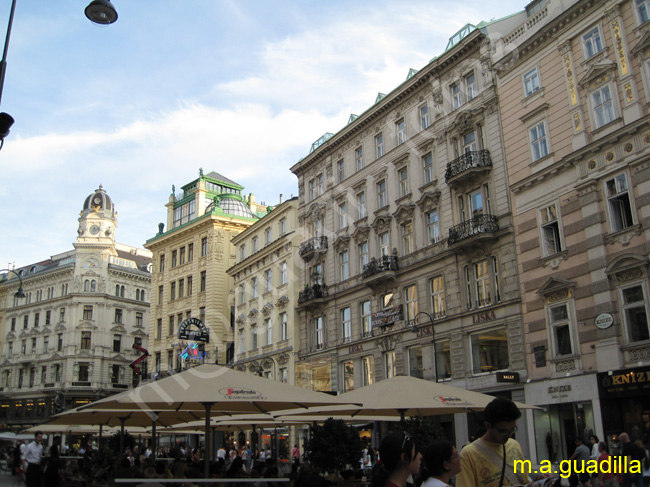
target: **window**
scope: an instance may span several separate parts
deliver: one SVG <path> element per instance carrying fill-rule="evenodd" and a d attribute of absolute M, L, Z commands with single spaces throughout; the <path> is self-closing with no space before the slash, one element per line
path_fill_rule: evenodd
<path fill-rule="evenodd" d="M 391 255 L 390 254 L 390 249 L 389 234 L 390 233 L 386 232 L 381 234 L 378 237 L 380 254 L 382 257 Z"/>
<path fill-rule="evenodd" d="M 27 329 L 28 327 L 29 319 L 29 315 L 25 315 L 23 319 L 23 329 Z"/>
<path fill-rule="evenodd" d="M 398 176 L 398 181 L 399 187 L 398 185 L 399 192 L 398 190 L 399 197 L 403 197 L 409 194 L 408 173 L 408 167 L 404 167 L 399 169 L 397 174 Z"/>
<path fill-rule="evenodd" d="M 444 317 L 446 310 L 445 301 L 444 278 L 442 275 L 433 278 L 429 280 L 430 291 L 432 303 L 433 317 L 436 318 Z"/>
<path fill-rule="evenodd" d="M 385 379 L 396 377 L 397 373 L 395 355 L 395 351 L 391 351 L 384 353 Z"/>
<path fill-rule="evenodd" d="M 31 353 L 36 353 L 37 343 L 37 338 L 35 337 L 33 337 L 31 341 Z"/>
<path fill-rule="evenodd" d="M 165 254 L 161 254 L 159 260 L 159 270 L 160 272 L 164 272 L 165 268 Z"/>
<path fill-rule="evenodd" d="M 613 102 L 610 91 L 610 86 L 606 85 L 592 93 L 591 94 L 591 98 L 595 120 L 594 123 L 596 129 L 604 126 L 611 122 L 616 118 L 615 115 Z"/>
<path fill-rule="evenodd" d="M 286 226 L 287 221 L 286 218 L 282 218 L 279 223 L 279 230 L 280 230 L 279 234 L 282 235 L 286 234 L 287 230 L 287 224 Z"/>
<path fill-rule="evenodd" d="M 314 344 L 316 349 L 320 349 L 324 348 L 324 330 L 323 317 L 321 316 L 314 319 Z"/>
<path fill-rule="evenodd" d="M 184 296 L 184 279 L 180 279 L 178 282 L 178 296 L 179 298 L 183 298 Z"/>
<path fill-rule="evenodd" d="M 311 179 L 308 184 L 308 188 L 309 200 L 313 200 L 317 197 L 316 190 L 316 183 L 315 179 Z"/>
<path fill-rule="evenodd" d="M 243 282 L 239 287 L 239 304 L 244 304 L 246 300 L 245 284 Z"/>
<path fill-rule="evenodd" d="M 406 140 L 406 133 L 405 122 L 403 118 L 396 123 L 396 124 L 397 146 L 405 142 Z"/>
<path fill-rule="evenodd" d="M 185 263 L 186 255 L 186 247 L 184 246 L 179 249 L 179 265 L 183 265 Z"/>
<path fill-rule="evenodd" d="M 637 15 L 638 13 L 638 21 L 640 25 L 646 22 L 650 19 L 650 0 L 635 0 Z"/>
<path fill-rule="evenodd" d="M 136 312 L 135 315 L 135 326 L 138 327 L 142 327 L 143 325 L 143 313 L 141 312 Z"/>
<path fill-rule="evenodd" d="M 421 130 L 425 130 L 429 127 L 430 123 L 429 109 L 427 103 L 419 108 L 419 113 Z"/>
<path fill-rule="evenodd" d="M 355 154 L 356 170 L 358 171 L 362 169 L 363 169 L 364 165 L 363 153 L 363 149 L 364 148 L 360 147 L 355 150 Z"/>
<path fill-rule="evenodd" d="M 207 256 L 208 250 L 208 239 L 207 237 L 203 237 L 201 241 L 201 256 Z"/>
<path fill-rule="evenodd" d="M 264 321 L 265 325 L 266 337 L 266 345 L 272 345 L 273 343 L 272 322 L 270 318 L 266 318 Z"/>
<path fill-rule="evenodd" d="M 348 251 L 344 251 L 339 254 L 340 274 L 340 280 L 345 280 L 349 278 L 349 256 Z"/>
<path fill-rule="evenodd" d="M 80 348 L 83 350 L 90 350 L 91 346 L 91 332 L 89 331 L 82 331 L 81 334 L 81 339 Z"/>
<path fill-rule="evenodd" d="M 49 336 L 45 336 L 43 342 L 43 353 L 48 353 L 49 345 Z"/>
<path fill-rule="evenodd" d="M 281 265 L 281 285 L 287 284 L 287 264 L 286 262 L 282 262 Z"/>
<path fill-rule="evenodd" d="M 341 160 L 337 162 L 337 179 L 338 183 L 340 183 L 344 181 L 345 177 L 345 161 Z"/>
<path fill-rule="evenodd" d="M 422 346 L 416 346 L 408 349 L 408 353 L 409 373 L 410 376 L 422 379 L 424 378 L 423 367 Z"/>
<path fill-rule="evenodd" d="M 16 319 L 14 316 L 11 320 L 11 326 L 10 331 L 15 332 L 16 328 Z"/>
<path fill-rule="evenodd" d="M 476 263 L 471 266 L 465 267 L 468 297 L 468 308 L 488 306 L 500 302 L 500 295 L 498 269 L 498 263 L 496 258 L 492 258 L 490 266 L 490 261 L 486 260 Z"/>
<path fill-rule="evenodd" d="M 451 379 L 451 361 L 450 344 L 449 340 L 443 340 L 434 343 L 435 349 L 435 355 L 436 377 L 438 381 Z"/>
<path fill-rule="evenodd" d="M 193 243 L 189 243 L 191 244 L 188 244 L 188 257 L 187 259 L 188 263 L 193 261 Z"/>
<path fill-rule="evenodd" d="M 93 306 L 91 305 L 84 305 L 83 312 L 83 319 L 86 320 L 92 320 L 93 318 Z"/>
<path fill-rule="evenodd" d="M 344 361 L 343 364 L 343 378 L 344 390 L 345 392 L 350 391 L 354 389 L 354 365 L 353 361 Z"/>
<path fill-rule="evenodd" d="M 200 292 L 204 292 L 206 291 L 207 279 L 206 271 L 201 271 L 200 278 Z"/>
<path fill-rule="evenodd" d="M 383 180 L 377 183 L 378 207 L 378 208 L 382 208 L 388 205 L 388 202 L 386 190 L 386 184 L 385 180 Z"/>
<path fill-rule="evenodd" d="M 158 291 L 158 304 L 161 305 L 163 304 L 164 291 L 164 287 L 161 285 L 160 284 Z"/>
<path fill-rule="evenodd" d="M 463 134 L 463 153 L 472 156 L 472 153 L 477 151 L 478 149 L 475 132 L 471 131 Z"/>
<path fill-rule="evenodd" d="M 628 335 L 629 341 L 632 342 L 642 341 L 650 339 L 648 312 L 646 305 L 648 301 L 645 288 L 641 283 L 621 290 L 622 296 L 622 300 L 623 316 Z"/>
<path fill-rule="evenodd" d="M 258 281 L 257 277 L 253 277 L 251 280 L 251 290 L 252 298 L 257 298 L 258 296 Z"/>
<path fill-rule="evenodd" d="M 369 262 L 368 253 L 368 245 L 367 241 L 361 243 L 357 245 L 358 250 L 359 262 L 359 272 L 362 272 L 364 268 Z"/>
<path fill-rule="evenodd" d="M 542 121 L 529 128 L 529 135 L 533 162 L 538 160 L 548 155 L 548 147 L 545 123 L 545 121 Z"/>
<path fill-rule="evenodd" d="M 478 95 L 478 88 L 476 80 L 475 74 L 472 72 L 464 78 L 467 101 L 470 101 Z"/>
<path fill-rule="evenodd" d="M 471 351 L 473 372 L 475 374 L 492 372 L 494 371 L 508 369 L 509 365 L 507 336 L 505 328 L 500 328 L 483 331 L 470 336 Z"/>
<path fill-rule="evenodd" d="M 423 171 L 423 178 L 424 184 L 430 184 L 433 180 L 433 172 L 432 155 L 433 154 L 429 153 L 422 157 Z"/>
<path fill-rule="evenodd" d="M 157 320 L 156 333 L 156 339 L 158 339 L 162 338 L 162 318 L 158 318 Z"/>
<path fill-rule="evenodd" d="M 384 155 L 384 149 L 383 134 L 380 134 L 375 137 L 376 159 L 378 159 Z"/>
<path fill-rule="evenodd" d="M 176 298 L 176 282 L 171 282 L 170 287 L 170 301 L 174 301 Z"/>
<path fill-rule="evenodd" d="M 39 325 L 40 315 L 41 314 L 37 312 L 34 316 L 34 326 L 36 329 Z"/>
<path fill-rule="evenodd" d="M 119 308 L 116 308 L 115 311 L 115 317 L 114 322 L 117 323 L 121 324 L 123 321 L 123 310 Z"/>
<path fill-rule="evenodd" d="M 430 244 L 436 243 L 440 241 L 440 235 L 439 220 L 438 211 L 434 210 L 426 214 L 429 243 Z"/>
<path fill-rule="evenodd" d="M 45 384 L 47 381 L 47 368 L 46 366 L 42 366 L 41 371 L 41 384 Z"/>
<path fill-rule="evenodd" d="M 367 215 L 366 201 L 365 192 L 361 192 L 356 195 L 357 211 L 357 219 L 361 219 L 366 217 Z"/>
<path fill-rule="evenodd" d="M 555 356 L 560 356 L 573 355 L 573 350 L 571 326 L 569 315 L 568 303 L 563 303 L 558 305 L 550 306 L 548 310 L 549 316 L 549 321 L 552 332 L 551 334 L 553 343 L 552 342 Z"/>
<path fill-rule="evenodd" d="M 414 251 L 413 240 L 413 226 L 412 222 L 407 222 L 401 225 L 402 241 L 403 254 L 407 255 Z"/>
<path fill-rule="evenodd" d="M 57 335 L 57 351 L 62 351 L 63 347 L 63 335 L 64 334 L 60 333 L 58 334 Z"/>
<path fill-rule="evenodd" d="M 405 311 L 404 320 L 405 325 L 410 325 L 414 323 L 415 318 L 418 313 L 418 308 L 417 289 L 416 285 L 411 285 L 404 288 L 404 307 Z"/>
<path fill-rule="evenodd" d="M 371 385 L 375 382 L 374 365 L 374 356 L 366 356 L 362 358 L 363 376 L 363 386 Z"/>
<path fill-rule="evenodd" d="M 316 195 L 319 196 L 323 194 L 323 176 L 324 175 L 320 174 L 315 178 L 316 184 Z"/>
<path fill-rule="evenodd" d="M 451 86 L 452 105 L 454 110 L 462 106 L 463 102 L 463 97 L 461 85 L 460 83 L 456 83 Z"/>
<path fill-rule="evenodd" d="M 194 218 L 195 214 L 195 201 L 193 199 L 185 203 L 180 206 L 174 208 L 173 221 L 173 227 L 175 228 L 179 226 L 188 222 Z"/>
<path fill-rule="evenodd" d="M 282 312 L 279 316 L 280 320 L 280 340 L 283 341 L 288 339 L 287 318 L 287 314 L 286 312 Z"/>
<path fill-rule="evenodd" d="M 556 254 L 562 250 L 560 230 L 557 208 L 555 203 L 553 203 L 540 210 L 542 246 L 542 256 L 547 257 Z"/>
<path fill-rule="evenodd" d="M 582 41 L 586 59 L 590 58 L 599 52 L 603 49 L 599 27 L 596 26 L 582 36 Z"/>
<path fill-rule="evenodd" d="M 245 332 L 242 328 L 242 330 L 240 330 L 239 339 L 239 343 L 240 345 L 239 350 L 240 348 L 240 353 L 245 353 L 246 350 L 245 345 Z"/>
<path fill-rule="evenodd" d="M 270 227 L 265 230 L 265 245 L 268 245 L 272 240 L 272 230 Z"/>
<path fill-rule="evenodd" d="M 632 208 L 626 174 L 622 173 L 605 182 L 607 196 L 611 230 L 615 232 L 623 230 L 633 225 L 633 217 Z"/>
<path fill-rule="evenodd" d="M 240 261 L 243 261 L 246 257 L 246 249 L 245 244 L 242 244 L 240 247 Z"/>
<path fill-rule="evenodd" d="M 272 271 L 273 270 L 269 269 L 265 271 L 265 292 L 269 292 L 271 291 L 273 286 L 272 279 Z"/>
<path fill-rule="evenodd" d="M 116 364 L 112 364 L 114 365 L 111 365 L 111 382 L 112 384 L 116 384 L 120 382 L 119 380 L 120 374 L 120 366 Z"/>
<path fill-rule="evenodd" d="M 172 252 L 171 267 L 174 268 L 177 266 L 177 250 L 173 250 Z"/>
<path fill-rule="evenodd" d="M 113 352 L 118 353 L 122 352 L 121 351 L 121 339 L 122 339 L 121 335 L 117 334 L 115 334 L 113 340 Z"/>
<path fill-rule="evenodd" d="M 168 336 L 170 336 L 174 335 L 175 327 L 175 317 L 174 315 L 170 315 L 168 319 Z"/>
<path fill-rule="evenodd" d="M 288 383 L 288 371 L 286 367 L 283 367 L 279 369 L 279 379 L 281 383 Z"/>
<path fill-rule="evenodd" d="M 349 307 L 346 307 L 340 310 L 341 330 L 343 342 L 347 343 L 352 341 L 351 312 Z"/>
<path fill-rule="evenodd" d="M 366 338 L 372 336 L 371 327 L 371 303 L 369 299 L 360 303 L 361 326 L 361 330 L 362 338 Z"/>
<path fill-rule="evenodd" d="M 540 89 L 540 84 L 538 72 L 537 67 L 536 67 L 524 74 L 523 79 L 525 96 L 529 96 L 531 95 Z"/>
<path fill-rule="evenodd" d="M 348 224 L 347 219 L 347 204 L 344 202 L 338 205 L 338 229 L 342 229 L 346 228 Z"/>

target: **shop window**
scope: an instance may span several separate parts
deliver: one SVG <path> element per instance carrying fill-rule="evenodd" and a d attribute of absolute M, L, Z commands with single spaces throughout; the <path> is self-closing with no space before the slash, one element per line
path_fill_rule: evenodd
<path fill-rule="evenodd" d="M 470 335 L 470 342 L 472 362 L 472 370 L 474 374 L 487 373 L 500 370 L 506 370 L 509 366 L 507 333 L 505 328 L 497 328 L 483 331 Z"/>

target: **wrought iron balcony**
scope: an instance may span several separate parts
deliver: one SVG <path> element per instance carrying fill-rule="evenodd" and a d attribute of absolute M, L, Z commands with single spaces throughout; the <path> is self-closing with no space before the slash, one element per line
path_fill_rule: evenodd
<path fill-rule="evenodd" d="M 315 284 L 310 287 L 305 288 L 305 290 L 299 293 L 298 302 L 298 306 L 312 300 L 320 298 L 324 298 L 328 296 L 327 287 L 325 284 Z"/>
<path fill-rule="evenodd" d="M 382 273 L 388 271 L 395 271 L 399 270 L 398 259 L 396 255 L 384 255 L 378 259 L 372 258 L 370 262 L 364 265 L 362 273 L 362 278 L 367 278 L 377 274 Z"/>
<path fill-rule="evenodd" d="M 448 163 L 445 174 L 445 178 L 447 183 L 460 180 L 466 177 L 472 177 L 478 173 L 486 172 L 490 170 L 492 166 L 490 154 L 488 150 L 482 150 L 478 151 L 468 151 L 456 159 Z"/>
<path fill-rule="evenodd" d="M 466 239 L 479 235 L 488 235 L 498 231 L 499 229 L 497 216 L 486 214 L 482 214 L 472 217 L 471 219 L 464 222 L 449 229 L 448 247 Z"/>
<path fill-rule="evenodd" d="M 303 259 L 307 260 L 311 258 L 314 254 L 319 253 L 323 253 L 327 251 L 328 247 L 328 241 L 327 236 L 320 236 L 311 238 L 301 243 L 299 254 Z"/>

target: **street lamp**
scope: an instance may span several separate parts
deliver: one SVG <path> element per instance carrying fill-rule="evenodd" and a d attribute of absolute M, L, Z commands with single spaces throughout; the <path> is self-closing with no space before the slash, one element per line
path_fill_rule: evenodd
<path fill-rule="evenodd" d="M 11 269 L 0 269 L 0 273 L 5 271 L 9 272 L 13 272 L 18 278 L 20 283 L 18 291 L 13 295 L 17 298 L 25 298 L 26 296 L 23 289 L 23 284 L 21 276 L 15 271 Z"/>
<path fill-rule="evenodd" d="M 433 346 L 434 363 L 435 377 L 436 382 L 438 382 L 437 365 L 436 350 L 435 333 L 435 329 L 433 325 L 434 318 L 428 313 L 423 311 L 420 311 L 414 316 L 413 321 L 413 325 L 412 329 L 413 333 L 417 333 L 418 331 L 417 317 L 420 315 L 424 315 L 428 317 L 429 321 L 429 324 L 431 324 L 431 331 Z"/>
<path fill-rule="evenodd" d="M 116 10 L 109 0 L 94 0 L 85 8 L 85 14 L 88 19 L 95 23 L 105 25 L 114 23 L 117 19 L 118 15 Z"/>

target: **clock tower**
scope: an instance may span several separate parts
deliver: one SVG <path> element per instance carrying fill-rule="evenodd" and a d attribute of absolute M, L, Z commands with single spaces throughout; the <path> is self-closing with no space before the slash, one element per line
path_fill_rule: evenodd
<path fill-rule="evenodd" d="M 99 188 L 85 199 L 79 220 L 77 243 L 86 244 L 113 244 L 115 241 L 115 232 L 117 225 L 117 214 L 114 209 L 114 205 L 111 199 L 100 184 Z"/>

